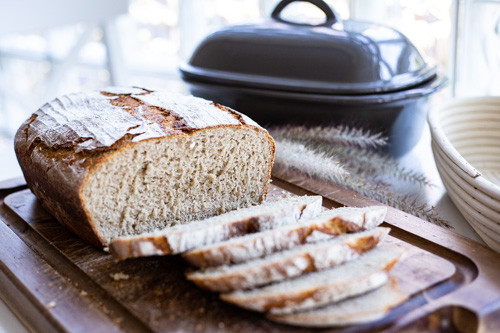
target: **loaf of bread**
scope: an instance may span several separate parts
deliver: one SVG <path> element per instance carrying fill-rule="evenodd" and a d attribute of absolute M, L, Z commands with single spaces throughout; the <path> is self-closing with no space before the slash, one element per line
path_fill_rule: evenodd
<path fill-rule="evenodd" d="M 375 227 L 383 222 L 387 209 L 383 206 L 372 206 L 360 208 L 344 207 L 325 211 L 319 216 L 309 220 L 302 218 L 301 223 L 278 227 L 272 230 L 252 234 L 205 246 L 199 247 L 183 254 L 183 258 L 193 265 L 200 267 L 206 267 L 241 263 L 253 259 L 264 257 L 273 253 L 293 248 L 301 244 L 309 243 L 324 239 L 329 239 L 344 233 L 351 233 Z"/>
<path fill-rule="evenodd" d="M 289 224 L 294 224 L 301 218 L 309 219 L 321 213 L 322 207 L 322 196 L 294 196 L 267 201 L 260 205 L 244 208 L 209 218 L 182 225 L 166 228 L 158 232 L 133 236 L 120 237 L 110 242 L 110 251 L 114 257 L 121 260 L 136 257 L 177 254 L 206 245 L 220 242 L 234 237 L 266 230 Z"/>
<path fill-rule="evenodd" d="M 389 228 L 378 227 L 374 229 L 357 233 L 343 235 L 333 239 L 299 246 L 292 249 L 276 253 L 263 258 L 229 266 L 225 265 L 216 267 L 211 267 L 204 270 L 188 273 L 187 278 L 203 288 L 213 291 L 224 292 L 240 289 L 247 289 L 296 277 L 308 273 L 327 269 L 358 258 L 364 253 L 374 248 L 389 233 Z"/>
<path fill-rule="evenodd" d="M 44 105 L 22 124 L 15 137 L 15 151 L 28 185 L 46 210 L 72 231 L 93 245 L 104 247 L 113 239 L 120 236 L 139 234 L 220 214 L 235 209 L 261 203 L 266 198 L 275 149 L 274 142 L 267 132 L 247 117 L 233 110 L 199 98 L 137 88 L 110 88 L 102 91 L 72 94 L 60 97 Z"/>

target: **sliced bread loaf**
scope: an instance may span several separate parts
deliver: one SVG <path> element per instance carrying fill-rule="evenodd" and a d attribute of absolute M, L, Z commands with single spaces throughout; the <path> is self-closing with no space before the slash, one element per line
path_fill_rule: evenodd
<path fill-rule="evenodd" d="M 230 240 L 198 248 L 183 254 L 183 258 L 192 264 L 199 267 L 205 267 L 241 263 L 249 260 L 263 257 L 272 253 L 289 249 L 301 244 L 329 238 L 348 232 L 356 232 L 364 228 L 370 229 L 382 223 L 386 214 L 387 208 L 383 206 L 370 206 L 372 207 L 356 208 L 346 207 L 329 210 L 310 220 L 302 221 L 297 225 L 285 226 L 268 231 L 257 233 L 235 238 Z"/>
<path fill-rule="evenodd" d="M 220 295 L 223 300 L 250 310 L 280 314 L 296 312 L 317 307 L 342 300 L 352 296 L 359 295 L 379 287 L 387 282 L 389 270 L 397 263 L 405 249 L 398 246 L 382 246 L 366 253 L 358 259 L 330 269 L 312 273 L 293 279 L 269 285 L 261 288 L 249 290 L 240 290 Z"/>
<path fill-rule="evenodd" d="M 286 314 L 268 314 L 267 317 L 272 320 L 284 323 L 300 326 L 318 327 L 341 326 L 366 323 L 383 318 L 393 308 L 399 305 L 408 299 L 408 296 L 399 290 L 397 279 L 391 278 L 387 283 L 373 291 L 357 296 L 320 308 L 301 312 Z"/>
<path fill-rule="evenodd" d="M 233 110 L 199 98 L 137 88 L 111 88 L 100 91 L 62 96 L 44 105 L 22 124 L 15 137 L 15 152 L 28 185 L 45 209 L 75 233 L 92 244 L 103 247 L 116 237 L 139 234 L 216 215 L 239 208 L 261 203 L 266 198 L 274 156 L 274 142 L 266 131 L 249 118 Z"/>
<path fill-rule="evenodd" d="M 118 238 L 111 242 L 110 251 L 117 259 L 124 259 L 134 257 L 175 254 L 184 252 L 198 247 L 223 241 L 233 237 L 269 229 L 296 222 L 301 218 L 307 219 L 319 215 L 322 209 L 322 196 L 292 196 L 268 201 L 258 206 L 254 206 L 233 211 L 203 220 L 192 222 L 188 224 L 171 227 L 158 232 L 143 235 L 123 237 Z"/>
<path fill-rule="evenodd" d="M 202 287 L 213 291 L 226 292 L 231 290 L 252 288 L 258 286 L 295 277 L 308 272 L 322 270 L 357 258 L 363 253 L 375 247 L 389 231 L 389 228 L 378 227 L 374 229 L 354 234 L 345 234 L 334 239 L 298 246 L 293 249 L 273 254 L 267 257 L 231 266 L 211 267 L 201 271 L 187 273 L 187 278 Z"/>

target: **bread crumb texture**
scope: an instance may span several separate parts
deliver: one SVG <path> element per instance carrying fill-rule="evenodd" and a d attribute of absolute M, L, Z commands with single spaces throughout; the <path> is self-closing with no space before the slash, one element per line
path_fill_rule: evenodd
<path fill-rule="evenodd" d="M 219 214 L 234 209 L 260 203 L 264 198 L 268 180 L 269 146 L 263 141 L 260 132 L 239 128 L 223 127 L 205 131 L 198 131 L 188 136 L 173 136 L 165 139 L 143 141 L 135 145 L 130 149 L 118 150 L 104 163 L 95 168 L 84 185 L 82 193 L 86 207 L 104 238 L 108 241 L 119 236 L 134 235 Z"/>

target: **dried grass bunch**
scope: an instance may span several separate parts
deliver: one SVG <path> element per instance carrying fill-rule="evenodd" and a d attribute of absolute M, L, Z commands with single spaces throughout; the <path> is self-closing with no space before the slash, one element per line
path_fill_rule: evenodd
<path fill-rule="evenodd" d="M 450 223 L 440 217 L 433 208 L 420 200 L 417 193 L 400 193 L 392 184 L 404 182 L 414 185 L 423 186 L 434 186 L 423 174 L 402 168 L 395 159 L 385 154 L 377 152 L 378 148 L 387 144 L 387 139 L 380 134 L 373 134 L 369 132 L 344 126 L 332 127 L 318 127 L 291 126 L 270 127 L 270 133 L 276 141 L 276 156 L 275 163 L 282 168 L 294 169 L 313 177 L 325 180 L 355 191 L 374 200 L 378 201 L 416 216 L 438 225 L 451 228 Z"/>

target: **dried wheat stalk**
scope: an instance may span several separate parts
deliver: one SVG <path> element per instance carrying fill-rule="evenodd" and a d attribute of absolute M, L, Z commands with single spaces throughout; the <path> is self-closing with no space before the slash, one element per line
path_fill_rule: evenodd
<path fill-rule="evenodd" d="M 285 126 L 272 128 L 269 131 L 276 141 L 276 164 L 283 168 L 295 169 L 310 176 L 328 181 L 350 189 L 370 198 L 424 219 L 438 225 L 451 228 L 450 223 L 440 217 L 433 208 L 419 201 L 414 195 L 398 193 L 393 190 L 390 184 L 383 180 L 391 178 L 414 183 L 424 186 L 432 186 L 431 182 L 422 174 L 400 167 L 395 159 L 385 156 L 373 150 L 384 145 L 388 141 L 379 134 L 372 134 L 367 131 L 349 128 L 344 126 L 331 128 L 321 127 Z"/>
<path fill-rule="evenodd" d="M 319 141 L 350 146 L 356 146 L 362 148 L 374 147 L 373 148 L 385 145 L 387 142 L 387 138 L 383 137 L 381 133 L 372 134 L 368 131 L 349 127 L 341 125 L 334 127 L 317 126 L 313 127 L 309 127 L 297 125 L 285 125 L 285 126 L 270 128 L 273 137 L 282 139 L 295 140 L 303 142 Z"/>
<path fill-rule="evenodd" d="M 306 174 L 310 177 L 318 178 L 337 183 L 343 183 L 347 174 L 344 168 L 336 161 L 328 157 L 323 153 L 315 151 L 309 148 L 300 143 L 294 142 L 287 140 L 276 140 L 276 150 L 275 163 L 284 168 L 291 167 Z"/>

